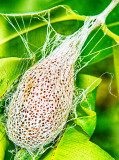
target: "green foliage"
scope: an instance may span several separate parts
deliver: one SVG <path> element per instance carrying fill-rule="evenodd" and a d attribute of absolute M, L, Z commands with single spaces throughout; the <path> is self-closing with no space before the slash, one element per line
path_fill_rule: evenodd
<path fill-rule="evenodd" d="M 118 103 L 115 107 L 115 105 L 102 112 L 101 111 L 99 107 L 97 110 L 98 114 L 97 115 L 97 126 L 94 134 L 91 139 L 91 141 L 95 142 L 97 144 L 102 148 L 108 152 L 110 154 L 117 160 L 119 159 L 119 138 L 118 134 L 119 128 L 119 117 L 118 119 L 119 111 L 119 105 Z"/>
<path fill-rule="evenodd" d="M 31 61 L 30 59 L 26 59 L 15 57 L 11 57 L 7 58 L 4 58 L 0 59 L 0 89 L 1 87 L 0 93 L 0 97 L 4 94 L 7 89 L 9 89 L 13 82 L 17 79 L 20 74 L 22 74 L 25 68 L 29 68 L 27 67 L 29 66 Z"/>
<path fill-rule="evenodd" d="M 44 157 L 44 160 L 51 159 L 56 160 L 61 160 L 59 159 L 65 160 L 69 159 L 70 160 L 77 160 L 75 159 L 83 160 L 81 159 L 85 160 L 89 159 L 90 160 L 99 159 L 100 156 L 100 159 L 111 160 L 113 160 L 113 158 L 104 151 L 101 148 L 89 141 L 88 142 L 88 138 L 81 129 L 77 126 L 77 127 L 72 128 L 66 131 L 60 141 L 58 145 L 54 150 L 51 156 L 50 151 L 49 153 L 49 158 L 46 157 L 46 159 Z M 42 157 L 41 158 L 42 160 Z"/>
<path fill-rule="evenodd" d="M 119 93 L 119 46 L 115 47 L 113 52 L 114 58 L 114 65 L 116 77 L 117 83 L 118 95 Z"/>
<path fill-rule="evenodd" d="M 5 129 L 2 123 L 0 121 L 0 160 L 4 160 L 5 152 L 6 149 L 8 144 L 8 141 L 6 137 Z"/>
<path fill-rule="evenodd" d="M 87 93 L 92 91 L 101 83 L 101 79 L 93 76 L 88 75 L 87 77 L 87 75 L 78 73 L 76 82 L 76 86 L 79 88 L 83 88 L 82 89 L 86 90 Z M 94 105 L 93 106 L 94 108 Z"/>
<path fill-rule="evenodd" d="M 33 17 L 31 22 L 30 23 L 31 17 L 31 15 L 35 17 L 35 15 L 40 16 L 46 15 L 45 17 L 49 16 L 47 15 L 48 11 L 46 9 L 46 11 L 36 14 L 35 13 L 27 15 L 27 14 L 23 15 L 23 19 L 22 21 L 21 15 L 10 15 L 7 17 L 3 15 L 0 15 L 1 25 L 0 49 L 0 57 L 3 58 L 13 57 L 26 58 L 31 58 L 32 63 L 33 62 L 35 57 L 35 62 L 39 60 L 42 57 L 40 47 L 42 47 L 46 39 L 46 25 L 47 23 L 42 20 L 42 18 L 38 19 Z M 67 7 L 58 6 L 50 10 L 50 20 L 54 27 L 58 33 L 68 35 L 66 34 L 71 34 L 78 29 L 81 24 L 83 24 L 76 21 L 80 19 L 83 20 L 84 18 L 83 19 L 76 14 L 70 9 Z M 103 49 L 111 46 L 112 44 L 113 39 L 108 36 L 104 36 L 104 37 L 100 43 L 100 45 L 95 46 L 95 45 L 100 39 L 103 35 L 104 33 L 100 30 L 93 39 L 90 43 L 90 45 L 82 52 L 82 56 L 85 56 L 84 60 L 80 63 L 83 65 L 86 62 L 90 61 L 90 64 L 95 63 L 107 57 L 111 54 L 112 54 L 112 47 L 107 50 L 101 50 Z M 1 90 L 0 96 L 5 93 L 5 92 L 12 83 L 21 73 L 22 72 L 18 72 L 16 76 L 13 79 L 12 77 L 6 78 L 5 82 L 7 85 L 7 81 L 9 81 L 8 87 L 2 87 L 5 88 Z M 27 32 L 28 32 L 27 38 L 29 47 L 24 44 L 19 35 L 20 34 L 24 37 L 25 37 Z M 12 27 L 8 21 L 11 21 L 13 25 L 17 28 L 16 20 L 19 25 L 21 29 L 20 29 L 19 33 Z M 5 68 L 1 65 L 5 60 L 6 59 L 1 59 L 1 61 L 3 61 L 0 66 L 0 70 L 1 74 L 4 69 Z M 95 33 L 95 32 L 91 33 L 85 44 L 86 44 Z M 17 65 L 15 70 L 19 70 L 20 66 L 18 65 Z M 0 82 L 2 82 L 4 77 L 0 77 Z M 28 64 L 27 67 L 24 67 L 24 72 L 29 66 Z M 34 53 L 38 48 L 37 54 L 34 55 Z M 90 55 L 93 54 L 89 52 L 91 51 L 96 54 Z M 6 74 L 10 71 L 6 69 Z M 23 21 L 24 20 L 25 27 L 24 29 Z M 117 10 L 116 9 L 115 15 L 117 14 Z M 94 60 L 92 58 L 95 56 Z M 68 10 L 68 15 L 67 12 L 67 8 Z M 96 51 L 100 51 L 100 53 L 98 52 Z M 14 67 L 14 64 L 10 64 L 13 65 Z"/>
<path fill-rule="evenodd" d="M 22 149 L 16 154 L 16 155 L 14 159 L 17 160 L 22 158 L 22 160 L 26 160 L 27 159 L 28 160 L 32 160 L 32 157 L 30 155 L 26 150 Z"/>
<path fill-rule="evenodd" d="M 80 126 L 81 126 L 84 131 L 91 137 L 95 129 L 96 125 L 96 113 L 94 112 L 95 110 L 95 105 L 96 95 L 97 87 L 101 82 L 101 80 L 102 79 L 91 76 L 83 74 L 78 74 L 77 77 L 77 87 L 84 89 L 84 90 L 87 94 L 86 98 L 81 102 L 77 108 L 77 111 L 78 117 L 79 118 L 75 119 L 75 123 Z"/>
<path fill-rule="evenodd" d="M 37 13 L 21 15 L 12 15 L 6 16 L 1 14 L 0 17 L 0 59 L 0 97 L 3 96 L 17 78 L 24 73 L 27 69 L 41 58 L 41 49 L 46 39 L 46 35 L 47 23 L 40 18 L 44 15 L 47 20 L 48 13 L 47 9 L 46 11 Z M 88 75 L 84 74 L 77 74 L 76 86 L 81 89 L 84 89 L 86 97 L 83 97 L 83 101 L 77 105 L 77 118 L 73 120 L 76 125 L 75 127 L 71 128 L 70 123 L 68 125 L 63 135 L 58 142 L 54 145 L 52 149 L 48 149 L 43 155 L 38 155 L 35 159 L 52 160 L 66 160 L 68 159 L 75 160 L 79 159 L 84 160 L 96 160 L 98 159 L 111 160 L 113 159 L 109 154 L 93 143 L 88 139 L 93 135 L 96 125 L 96 115 L 95 108 L 96 96 L 97 88 L 101 81 L 101 79 L 93 76 Z M 61 34 L 68 35 L 74 33 L 78 28 L 82 26 L 85 16 L 81 17 L 74 13 L 71 9 L 75 10 L 81 15 L 92 15 L 99 14 L 109 4 L 109 0 L 107 1 L 99 0 L 101 1 L 88 0 L 80 1 L 76 0 L 72 1 L 67 1 L 59 0 L 55 3 L 53 0 L 49 0 L 39 1 L 35 0 L 31 3 L 27 3 L 23 1 L 22 0 L 16 3 L 16 1 L 12 0 L 8 6 L 3 0 L 0 6 L 1 12 L 8 13 L 18 13 L 38 11 L 42 11 L 49 8 L 56 6 L 50 10 L 50 20 L 52 24 L 56 31 Z M 90 43 L 82 53 L 82 56 L 86 56 L 85 57 L 80 64 L 83 65 L 90 60 L 90 64 L 94 64 L 114 54 L 114 62 L 118 91 L 119 89 L 119 79 L 118 75 L 119 69 L 119 65 L 118 46 L 112 49 L 113 39 L 106 35 L 105 36 L 101 28 L 95 36 L 98 29 L 95 29 L 89 36 L 84 46 L 84 48 L 93 36 L 94 36 L 93 40 Z M 14 148 L 14 144 L 9 141 L 9 147 L 8 145 L 8 141 L 5 134 L 5 128 L 1 123 L 0 128 L 0 159 L 8 160 L 8 158 L 5 154 L 5 149 L 7 155 L 9 150 Z M 119 6 L 117 6 L 107 18 L 106 22 L 110 29 L 116 34 L 118 33 L 119 25 L 117 17 L 119 12 Z M 32 158 L 29 154 L 25 149 L 21 149 L 21 150 L 17 152 L 14 158 L 16 160 L 22 159 L 25 160 L 31 160 Z M 15 18 L 21 27 L 20 36 L 9 23 L 7 18 L 16 26 Z M 29 48 L 24 46 L 24 44 L 20 37 L 21 34 L 25 38 L 27 31 L 28 44 Z M 107 120 L 104 115 L 102 125 L 105 121 L 105 127 L 108 123 L 108 117 Z M 31 22 L 31 14 L 34 17 L 39 17 L 39 19 L 33 18 Z M 64 7 L 59 5 L 69 5 Z M 22 17 L 25 25 L 25 28 L 23 24 Z M 36 49 L 38 49 L 37 53 L 35 54 Z M 72 7 L 70 10 L 68 6 Z M 99 45 L 96 44 L 100 41 Z M 110 48 L 105 50 L 104 49 L 110 47 Z M 66 13 L 68 8 L 68 14 Z M 105 72 L 107 67 L 105 66 Z M 89 70 L 89 75 L 91 72 Z M 3 111 L 0 109 L 1 113 Z M 118 160 L 118 155 L 116 157 Z M 101 146 L 104 148 L 104 145 Z"/>

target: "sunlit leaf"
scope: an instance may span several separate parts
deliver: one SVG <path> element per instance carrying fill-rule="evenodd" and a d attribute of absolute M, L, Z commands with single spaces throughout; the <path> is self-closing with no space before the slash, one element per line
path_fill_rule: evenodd
<path fill-rule="evenodd" d="M 119 46 L 115 47 L 113 52 L 114 60 L 114 64 L 116 77 L 117 87 L 118 93 L 119 95 Z"/>
<path fill-rule="evenodd" d="M 66 131 L 56 148 L 55 148 L 51 158 L 48 159 L 51 160 L 68 160 L 66 159 L 73 160 L 88 160 L 95 160 L 100 158 L 101 159 L 109 160 L 113 160 L 113 159 L 109 154 L 104 151 L 99 147 L 93 143 L 89 141 L 85 134 L 82 132 L 81 132 L 80 128 L 76 127 L 74 128 L 72 128 Z"/>
<path fill-rule="evenodd" d="M 31 61 L 30 59 L 27 59 L 11 57 L 12 58 L 4 58 L 0 59 L 0 97 L 4 94 L 7 89 L 9 89 L 10 85 L 17 79 L 19 75 L 23 73 L 25 69 L 26 68 L 30 65 Z"/>
<path fill-rule="evenodd" d="M 101 83 L 101 79 L 99 78 L 88 75 L 83 74 L 79 74 L 77 77 L 77 86 L 82 89 L 84 89 L 84 92 L 87 88 L 88 89 L 87 92 L 89 92 L 84 99 L 77 107 L 77 116 L 79 117 L 74 120 L 77 125 L 81 126 L 84 131 L 91 137 L 95 129 L 96 125 L 96 117 L 95 106 L 96 94 L 97 86 Z"/>
<path fill-rule="evenodd" d="M 77 30 L 79 25 L 78 24 L 76 20 L 79 18 L 79 16 L 72 11 L 69 7 L 65 6 L 58 6 L 51 9 L 42 12 L 36 13 L 18 15 L 16 14 L 7 15 L 1 14 L 0 17 L 2 24 L 0 28 L 1 35 L 0 40 L 0 57 L 23 57 L 21 58 L 29 57 L 33 56 L 37 50 L 37 55 L 38 57 L 41 53 L 40 49 L 43 45 L 46 39 L 46 33 L 47 31 L 46 26 L 48 23 L 48 17 L 50 14 L 50 24 L 59 22 L 58 26 L 56 23 L 56 30 L 60 30 L 58 31 L 63 34 L 70 34 Z M 63 24 L 59 24 L 64 21 L 68 22 Z M 76 21 L 67 21 L 69 20 L 74 20 Z M 69 30 L 68 26 L 69 27 L 71 28 Z M 64 25 L 63 26 L 63 27 L 60 26 Z"/>
<path fill-rule="evenodd" d="M 87 115 L 80 117 L 79 117 L 74 120 L 77 125 L 81 126 L 84 131 L 91 137 L 95 129 L 96 125 L 96 113 L 93 111 L 91 111 L 83 107 L 82 107 L 85 112 Z"/>
<path fill-rule="evenodd" d="M 7 141 L 5 129 L 2 123 L 0 121 L 0 160 L 4 160 L 5 152 L 6 148 L 8 144 L 8 141 Z"/>
<path fill-rule="evenodd" d="M 101 82 L 101 78 L 99 78 L 92 76 L 84 74 L 82 74 L 78 73 L 77 78 L 76 84 L 78 88 L 80 88 L 86 90 L 87 93 L 90 92 L 96 88 Z"/>

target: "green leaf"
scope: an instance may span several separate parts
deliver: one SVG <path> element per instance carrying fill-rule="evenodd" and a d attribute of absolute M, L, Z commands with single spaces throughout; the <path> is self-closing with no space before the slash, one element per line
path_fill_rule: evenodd
<path fill-rule="evenodd" d="M 21 150 L 17 152 L 14 158 L 14 160 L 22 160 L 20 159 L 25 160 L 33 160 L 33 158 L 25 149 L 21 149 Z M 38 159 L 43 160 L 41 159 L 49 160 L 51 157 L 53 153 L 53 149 L 50 149 L 48 150 L 42 155 L 39 154 L 39 155 L 35 157 L 35 160 L 40 160 Z"/>
<path fill-rule="evenodd" d="M 109 46 L 112 46 L 113 39 L 106 35 L 105 33 L 105 36 L 102 30 L 98 28 L 99 29 L 97 29 L 92 32 L 87 39 L 84 45 L 84 48 L 93 36 L 94 37 L 92 41 L 89 44 L 84 50 L 82 53 L 82 57 L 83 56 L 85 57 L 82 62 L 82 66 L 84 62 L 85 65 L 86 62 L 90 62 L 87 64 L 93 64 L 98 62 L 102 60 L 107 58 L 112 55 L 113 51 L 113 49 L 111 48 L 114 48 Z M 97 30 L 98 30 L 98 32 L 96 35 Z"/>
<path fill-rule="evenodd" d="M 2 123 L 0 121 L 0 160 L 4 160 L 5 152 L 6 148 L 8 144 L 8 142 L 6 136 L 5 129 Z"/>
<path fill-rule="evenodd" d="M 116 77 L 117 87 L 118 93 L 119 95 L 119 46 L 115 46 L 117 47 L 113 48 L 114 64 L 115 71 Z"/>
<path fill-rule="evenodd" d="M 23 73 L 28 66 L 30 65 L 31 61 L 31 59 L 26 59 L 14 57 L 10 57 L 12 58 L 4 58 L 0 59 L 0 89 L 1 87 L 0 92 L 0 97 L 5 93 L 8 88 L 9 90 L 9 88 L 13 82 L 17 79 L 19 75 Z"/>
<path fill-rule="evenodd" d="M 76 86 L 79 88 L 86 90 L 87 93 L 90 92 L 96 88 L 101 82 L 101 78 L 99 78 L 92 76 L 84 74 L 82 74 L 78 73 L 77 75 Z"/>
<path fill-rule="evenodd" d="M 83 50 L 82 56 L 86 56 L 82 62 L 84 63 L 90 61 L 90 64 L 92 64 L 100 61 L 106 58 L 107 58 L 113 54 L 113 46 L 112 48 L 113 43 L 113 39 L 108 36 L 101 31 L 103 30 L 99 30 L 97 34 L 95 36 L 95 34 L 97 31 L 98 30 L 94 30 L 89 36 L 84 46 L 85 47 L 86 45 L 93 36 L 93 39 L 89 44 L 84 51 Z M 73 4 L 71 0 L 66 0 L 61 3 L 61 4 L 70 6 L 72 10 L 76 10 L 77 11 L 79 15 L 86 15 L 90 16 L 91 15 L 95 15 L 99 14 L 109 5 L 110 1 L 110 0 L 105 1 L 101 0 L 100 1 L 90 0 L 86 1 L 88 0 L 78 1 L 80 0 L 73 0 Z M 106 23 L 110 30 L 114 32 L 114 33 L 118 35 L 119 31 L 119 17 L 118 19 L 119 11 L 119 5 L 117 5 L 117 6 L 108 16 L 106 20 Z M 91 58 L 95 56 L 96 54 L 97 56 L 93 59 L 91 61 Z M 97 43 L 98 41 L 99 43 L 94 49 L 94 47 Z M 91 53 L 90 52 L 92 49 L 92 52 Z M 87 55 L 90 53 L 88 57 Z M 104 37 L 104 38 L 101 37 L 105 36 Z"/>
<path fill-rule="evenodd" d="M 64 34 L 71 34 L 79 28 L 79 26 L 77 20 L 79 17 L 79 15 L 75 14 L 69 7 L 65 6 L 57 6 L 55 7 L 50 9 L 42 12 L 36 13 L 17 15 L 18 14 L 4 15 L 0 14 L 0 19 L 2 23 L 0 30 L 1 30 L 0 45 L 0 57 L 18 57 L 27 58 L 35 55 L 37 50 L 37 58 L 39 57 L 41 53 L 40 48 L 43 46 L 46 39 L 47 28 L 48 20 L 48 14 L 50 14 L 50 23 L 54 23 L 54 26 L 59 33 Z M 46 20 L 42 19 L 43 16 Z M 55 23 L 59 22 L 58 25 Z M 76 21 L 71 21 L 74 20 Z M 61 23 L 64 22 L 66 23 Z M 22 35 L 22 40 L 21 38 Z"/>
<path fill-rule="evenodd" d="M 60 2 L 64 1 L 62 0 L 56 0 L 58 1 L 50 0 L 43 0 L 45 1 L 39 0 L 40 1 L 36 0 L 32 1 L 29 0 L 25 1 L 21 0 L 19 1 L 11 0 L 9 3 L 9 0 L 6 0 L 6 3 L 3 1 L 0 2 L 0 11 L 3 13 L 26 13 L 37 12 L 42 11 L 57 5 L 61 3 Z"/>
<path fill-rule="evenodd" d="M 95 129 L 96 125 L 96 115 L 95 108 L 96 92 L 97 88 L 87 94 L 87 96 L 77 107 L 77 114 L 78 118 L 77 118 L 73 121 L 82 128 L 89 136 L 90 137 L 91 137 Z"/>
<path fill-rule="evenodd" d="M 113 159 L 109 154 L 104 151 L 99 147 L 93 143 L 89 141 L 88 142 L 88 137 L 84 134 L 78 126 L 77 127 L 68 129 L 64 134 L 56 148 L 55 148 L 51 157 L 49 157 L 49 160 L 67 160 L 67 159 L 70 160 L 88 160 L 86 159 L 91 160 L 101 159 L 108 160 L 113 160 Z M 45 158 L 43 159 L 45 160 Z"/>
<path fill-rule="evenodd" d="M 51 158 L 53 154 L 54 149 L 50 149 L 46 151 L 40 158 L 40 160 L 51 160 Z M 56 145 L 56 147 L 57 147 L 57 146 Z"/>
<path fill-rule="evenodd" d="M 24 159 L 28 160 L 32 160 L 32 158 L 28 152 L 24 149 L 21 149 L 21 150 L 17 152 L 14 158 L 14 160 L 20 160 L 22 157 L 22 160 L 26 160 Z"/>
<path fill-rule="evenodd" d="M 20 159 L 25 160 L 33 160 L 32 156 L 26 151 L 28 150 L 22 149 L 21 150 L 17 152 L 14 158 L 14 160 L 22 160 Z M 35 158 L 35 160 L 38 160 L 40 158 Z"/>
<path fill-rule="evenodd" d="M 48 8 L 51 7 L 58 5 L 66 5 L 71 6 L 72 10 L 76 10 L 80 15 L 93 15 L 101 13 L 106 7 L 110 2 L 109 0 L 105 2 L 102 0 L 100 2 L 96 2 L 96 4 L 94 0 L 88 0 L 90 1 L 85 0 L 81 2 L 82 1 L 74 0 L 72 4 L 72 0 L 67 1 L 59 0 L 55 3 L 51 0 L 43 1 L 44 2 L 39 1 L 39 2 L 36 0 L 31 3 L 29 3 L 26 5 L 22 2 L 15 3 L 14 0 L 12 0 L 8 7 L 8 3 L 3 4 L 5 7 L 1 7 L 1 11 L 3 10 L 4 13 L 7 13 L 11 11 L 11 13 L 15 13 L 32 12 L 37 11 L 38 12 L 36 13 L 29 15 L 25 14 L 24 16 L 19 15 L 14 15 L 14 17 L 8 16 L 11 21 L 16 27 L 18 30 L 18 27 L 15 22 L 15 18 L 17 20 L 22 32 L 26 37 L 25 32 L 24 26 L 23 23 L 23 19 L 25 25 L 26 31 L 29 31 L 28 38 L 28 43 L 30 48 L 33 52 L 44 44 L 45 39 L 46 35 L 46 28 L 43 27 L 45 24 L 38 19 L 38 21 L 36 17 L 42 15 L 42 14 L 43 13 L 47 13 Z M 2 52 L 1 56 L 5 56 L 8 57 L 8 53 L 5 52 L 5 50 L 10 51 L 12 50 L 14 52 L 10 52 L 11 56 L 15 56 L 15 58 L 17 53 L 20 57 L 27 57 L 31 56 L 28 53 L 24 55 L 24 51 L 27 52 L 20 38 L 16 37 L 18 35 L 16 32 L 5 19 L 1 16 L 0 18 L 1 22 L 1 39 L 1 43 L 2 47 L 0 49 Z M 65 8 L 61 6 L 54 7 L 56 8 L 50 10 L 51 18 L 51 23 L 55 23 L 54 25 L 57 32 L 61 33 L 62 34 L 71 34 L 76 30 L 78 29 L 80 25 L 78 25 L 77 20 L 78 20 L 79 20 L 77 15 L 75 14 L 70 10 L 69 9 L 68 15 L 66 11 L 65 13 Z M 92 51 L 93 53 L 99 51 L 100 51 L 100 55 L 99 53 L 97 57 L 92 60 L 91 59 L 95 54 L 88 56 L 87 56 L 92 49 L 95 45 L 102 37 L 104 35 L 102 31 L 100 30 L 99 32 L 94 38 L 82 54 L 83 55 L 87 57 L 83 60 L 83 63 L 91 60 L 90 64 L 95 63 L 113 54 L 112 48 L 109 48 L 112 44 L 112 39 L 107 36 L 104 37 L 96 48 Z M 119 6 L 117 6 L 112 12 L 109 16 L 109 17 L 106 21 L 109 26 L 114 32 L 118 34 L 118 30 L 119 26 L 118 21 L 118 11 Z M 88 42 L 91 37 L 95 34 L 95 30 L 94 33 L 91 33 L 86 43 Z M 45 9 L 46 11 L 40 13 L 39 14 L 38 11 L 42 11 Z M 62 21 L 66 22 L 66 23 L 60 23 L 56 24 L 57 22 L 61 22 Z M 67 23 L 67 22 L 67 20 L 71 20 L 76 20 L 71 22 L 71 21 Z M 30 24 L 31 15 L 32 15 L 32 20 Z M 20 45 L 17 45 L 18 48 L 16 48 L 16 43 Z M 108 48 L 109 49 L 104 50 L 102 50 L 106 48 Z M 91 6 L 87 8 L 85 6 Z M 39 52 L 37 56 L 41 53 Z M 42 28 L 43 29 L 38 29 L 38 28 Z"/>
<path fill-rule="evenodd" d="M 81 127 L 82 127 L 83 130 L 91 137 L 95 129 L 96 125 L 96 112 L 94 112 L 95 110 L 95 104 L 96 96 L 97 86 L 101 83 L 101 79 L 93 76 L 82 74 L 78 74 L 77 79 L 77 87 L 81 89 L 84 89 L 84 93 L 86 89 L 87 90 L 87 94 L 83 101 L 77 106 L 77 114 L 78 118 L 75 119 L 74 122 Z"/>
<path fill-rule="evenodd" d="M 114 105 L 102 112 L 101 112 L 99 108 L 98 107 L 97 113 L 98 111 L 97 118 L 97 126 L 95 132 L 96 133 L 92 136 L 91 141 L 92 141 L 97 144 L 101 147 L 111 155 L 117 160 L 119 159 L 119 139 L 118 141 L 119 137 L 119 115 L 118 117 L 119 113 L 119 105 L 118 103 L 115 107 Z"/>
<path fill-rule="evenodd" d="M 94 90 L 88 93 L 86 97 L 80 104 L 82 106 L 88 109 L 88 110 L 95 111 L 95 107 L 96 97 L 97 89 L 98 85 Z"/>
<path fill-rule="evenodd" d="M 77 125 L 78 125 L 91 137 L 95 129 L 96 125 L 96 112 L 92 111 L 89 110 L 83 107 L 82 106 L 83 112 L 84 110 L 87 115 L 85 116 L 79 117 L 74 120 Z"/>

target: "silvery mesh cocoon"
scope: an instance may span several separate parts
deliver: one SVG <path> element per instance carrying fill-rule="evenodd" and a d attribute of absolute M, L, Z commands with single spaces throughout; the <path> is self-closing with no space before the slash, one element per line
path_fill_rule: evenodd
<path fill-rule="evenodd" d="M 42 146 L 49 143 L 56 138 L 56 137 L 61 131 L 66 123 L 72 104 L 73 92 L 73 65 L 71 65 L 71 61 L 70 56 L 55 56 L 52 54 L 47 57 L 47 58 L 36 64 L 28 70 L 25 73 L 22 80 L 18 86 L 17 91 L 13 94 L 13 99 L 10 104 L 9 108 L 7 124 L 7 131 L 9 139 L 13 141 L 17 145 L 24 148 L 35 149 L 42 145 Z"/>

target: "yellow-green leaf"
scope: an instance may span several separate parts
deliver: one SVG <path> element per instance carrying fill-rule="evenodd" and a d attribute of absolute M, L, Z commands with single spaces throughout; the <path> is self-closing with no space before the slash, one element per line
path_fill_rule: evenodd
<path fill-rule="evenodd" d="M 89 141 L 85 134 L 81 133 L 81 130 L 77 127 L 73 128 L 72 128 L 68 130 L 67 130 L 61 139 L 58 145 L 54 150 L 54 154 L 53 152 L 51 159 L 50 157 L 49 160 L 68 160 L 100 160 L 104 159 L 105 160 L 114 160 L 109 154 L 100 148 L 100 147 L 93 143 Z"/>
<path fill-rule="evenodd" d="M 118 93 L 119 95 L 119 45 L 114 48 L 113 49 L 114 63 L 115 72 L 116 76 L 117 87 Z"/>
<path fill-rule="evenodd" d="M 23 73 L 28 66 L 30 65 L 31 61 L 31 59 L 26 59 L 14 57 L 9 57 L 11 58 L 4 58 L 0 59 L 0 97 L 5 93 L 8 88 L 9 90 L 9 88 L 13 82 L 17 79 L 19 75 Z"/>
<path fill-rule="evenodd" d="M 2 123 L 0 121 L 0 160 L 4 160 L 5 152 L 6 148 L 8 144 L 7 138 L 6 135 L 5 129 Z"/>

